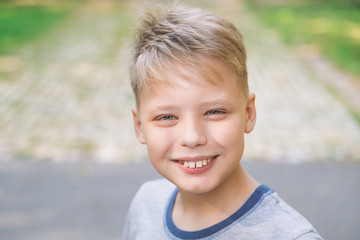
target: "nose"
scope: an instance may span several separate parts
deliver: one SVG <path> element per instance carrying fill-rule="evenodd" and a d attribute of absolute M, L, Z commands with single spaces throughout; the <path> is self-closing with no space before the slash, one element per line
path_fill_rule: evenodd
<path fill-rule="evenodd" d="M 179 131 L 180 144 L 185 147 L 192 148 L 196 148 L 194 147 L 205 145 L 207 142 L 206 131 L 204 125 L 200 123 L 202 122 L 199 120 L 192 119 L 188 119 L 182 121 Z"/>

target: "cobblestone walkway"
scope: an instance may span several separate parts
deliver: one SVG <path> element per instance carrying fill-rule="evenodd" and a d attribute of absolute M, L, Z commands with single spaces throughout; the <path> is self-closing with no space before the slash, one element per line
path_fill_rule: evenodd
<path fill-rule="evenodd" d="M 312 66 L 297 57 L 294 51 L 287 49 L 273 33 L 266 29 L 252 16 L 243 11 L 237 18 L 238 27 L 243 31 L 248 49 L 248 56 L 249 82 L 251 90 L 257 94 L 257 108 L 258 118 L 255 131 L 247 136 L 246 157 L 253 159 L 267 159 L 271 161 L 285 161 L 292 162 L 322 160 L 338 160 L 360 160 L 360 130 L 359 126 L 347 110 L 324 86 Z"/>
<path fill-rule="evenodd" d="M 114 6 L 110 1 L 89 2 L 64 24 L 37 42 L 27 46 L 13 56 L 0 58 L 0 155 L 2 159 L 24 158 L 47 159 L 58 161 L 78 160 L 86 158 L 104 162 L 138 160 L 146 157 L 145 148 L 138 143 L 134 136 L 130 111 L 133 101 L 131 90 L 128 84 L 126 50 L 124 42 L 119 36 L 119 29 L 129 28 L 128 19 L 112 10 Z M 323 86 L 310 66 L 295 57 L 293 53 L 284 47 L 274 35 L 265 29 L 248 13 L 242 12 L 241 7 L 230 0 L 229 5 L 223 3 L 211 6 L 235 21 L 245 36 L 249 58 L 248 64 L 251 90 L 257 94 L 258 121 L 254 132 L 247 136 L 245 157 L 249 159 L 296 162 L 305 161 L 335 160 L 339 161 L 360 159 L 360 128 L 342 104 Z M 136 12 L 136 6 L 127 6 L 129 10 L 125 13 Z M 222 9 L 218 6 L 229 6 Z"/>
<path fill-rule="evenodd" d="M 5 60 L 10 61 L 17 68 L 7 78 L 1 80 L 0 97 L 0 156 L 9 158 L 18 157 L 58 160 L 76 160 L 84 158 L 92 158 L 103 161 L 113 161 L 125 159 L 136 159 L 143 156 L 142 152 L 133 135 L 132 123 L 130 118 L 130 110 L 133 103 L 131 90 L 127 81 L 127 66 L 125 53 L 121 50 L 123 43 L 120 31 L 130 28 L 128 18 L 123 16 L 113 9 L 116 5 L 106 1 L 92 1 L 73 14 L 66 23 L 40 41 L 28 46 L 15 56 Z"/>

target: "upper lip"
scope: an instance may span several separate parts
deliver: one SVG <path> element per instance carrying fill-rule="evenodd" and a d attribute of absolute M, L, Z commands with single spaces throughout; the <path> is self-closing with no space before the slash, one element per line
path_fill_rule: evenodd
<path fill-rule="evenodd" d="M 184 161 L 195 162 L 204 160 L 211 159 L 217 156 L 218 155 L 210 155 L 206 156 L 202 156 L 188 157 L 175 158 L 172 160 L 177 161 Z"/>

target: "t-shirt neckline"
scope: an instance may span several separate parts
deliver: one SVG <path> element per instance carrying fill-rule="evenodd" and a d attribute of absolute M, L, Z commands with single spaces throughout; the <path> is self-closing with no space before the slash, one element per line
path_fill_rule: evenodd
<path fill-rule="evenodd" d="M 173 221 L 172 216 L 172 212 L 176 196 L 179 190 L 176 188 L 173 193 L 168 204 L 166 211 L 165 223 L 170 233 L 179 238 L 184 239 L 195 239 L 204 238 L 212 235 L 216 233 L 225 228 L 233 223 L 238 220 L 248 212 L 255 206 L 259 204 L 264 198 L 264 197 L 273 192 L 273 190 L 266 185 L 263 184 L 257 187 L 257 188 L 243 205 L 233 214 L 226 219 L 214 225 L 204 229 L 196 231 L 184 231 L 176 227 Z"/>

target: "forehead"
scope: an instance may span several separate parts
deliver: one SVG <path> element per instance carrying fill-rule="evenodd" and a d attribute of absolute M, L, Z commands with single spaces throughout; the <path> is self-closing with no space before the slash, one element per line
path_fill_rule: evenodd
<path fill-rule="evenodd" d="M 192 98 L 191 105 L 197 105 L 208 101 L 213 102 L 226 101 L 227 103 L 238 104 L 244 100 L 243 93 L 233 74 L 225 65 L 218 61 L 209 61 L 206 68 L 199 69 L 181 65 L 174 65 L 170 68 L 166 68 L 159 72 L 160 78 L 154 79 L 150 79 L 139 96 L 138 109 L 151 105 L 169 105 L 170 103 L 189 103 L 188 99 Z"/>
<path fill-rule="evenodd" d="M 215 86 L 231 85 L 232 87 L 240 89 L 240 87 L 236 78 L 232 71 L 224 64 L 220 61 L 215 59 L 203 57 L 194 63 L 187 64 L 175 63 L 174 62 L 163 65 L 162 69 L 154 69 L 155 73 L 149 75 L 153 76 L 146 81 L 144 88 L 148 86 L 160 83 L 163 84 L 175 87 L 180 84 L 178 81 L 178 79 L 186 80 L 192 84 L 200 84 L 209 83 Z"/>

